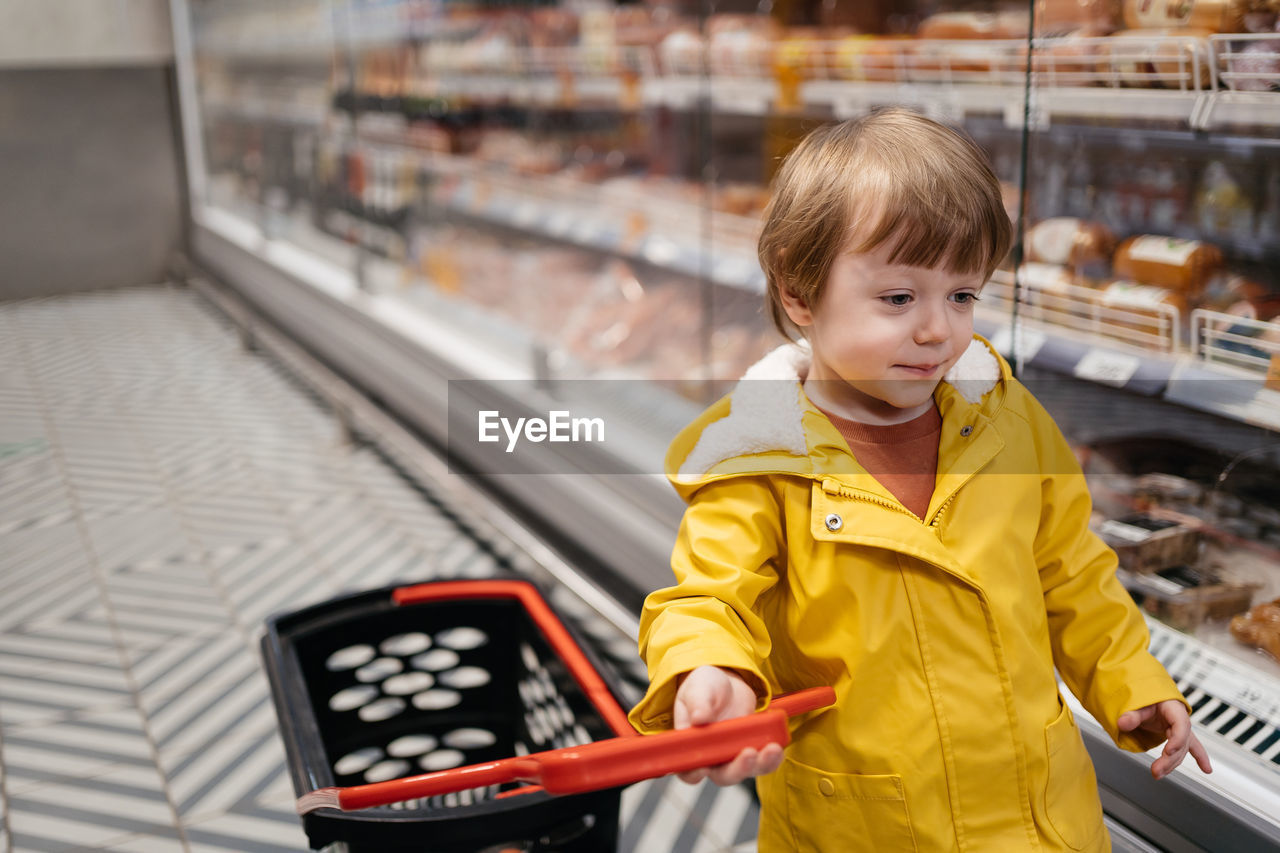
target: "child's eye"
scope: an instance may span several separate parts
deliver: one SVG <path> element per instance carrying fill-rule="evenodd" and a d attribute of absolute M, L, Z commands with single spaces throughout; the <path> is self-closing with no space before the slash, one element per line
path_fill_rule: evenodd
<path fill-rule="evenodd" d="M 980 297 L 976 293 L 964 292 L 960 292 L 953 295 L 953 299 L 958 303 L 962 305 L 969 305 L 979 301 Z"/>
<path fill-rule="evenodd" d="M 911 295 L 906 293 L 892 294 L 887 296 L 881 297 L 884 301 L 893 306 L 898 307 L 906 306 L 911 300 Z"/>

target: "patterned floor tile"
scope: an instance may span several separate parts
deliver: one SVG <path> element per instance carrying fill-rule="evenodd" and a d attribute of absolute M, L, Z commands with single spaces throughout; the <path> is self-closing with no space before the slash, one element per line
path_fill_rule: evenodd
<path fill-rule="evenodd" d="M 291 811 L 273 811 L 262 810 L 246 814 L 225 814 L 203 820 L 187 826 L 186 833 L 191 853 L 298 853 L 309 848 L 297 816 Z"/>
<path fill-rule="evenodd" d="M 183 527 L 182 521 L 175 508 L 166 505 L 140 511 L 123 512 L 107 518 L 98 518 L 86 522 L 86 527 L 97 564 L 105 571 L 110 572 L 135 563 L 179 557 L 197 549 L 198 545 Z"/>
<path fill-rule="evenodd" d="M 346 444 L 342 429 L 314 397 L 267 359 L 241 350 L 237 334 L 188 293 L 170 288 L 139 289 L 0 305 L 0 410 L 13 413 L 0 428 L 0 794 L 0 852 L 10 831 L 13 851 L 302 851 L 306 847 L 256 641 L 264 619 L 347 591 L 436 578 L 487 576 L 514 553 L 511 543 L 484 544 L 463 526 L 445 502 L 369 446 Z M 740 791 L 695 787 L 681 794 L 664 781 L 633 787 L 623 798 L 627 852 L 683 853 L 727 850 L 755 814 Z M 605 653 L 634 659 L 634 642 L 601 626 L 587 632 Z M 701 808 L 729 826 L 710 833 L 688 816 Z"/>
<path fill-rule="evenodd" d="M 114 853 L 178 853 L 187 849 L 179 837 L 176 830 L 170 830 L 166 835 L 139 834 L 131 834 L 104 845 L 75 851 L 75 853 L 88 853 L 88 851 L 110 851 Z"/>

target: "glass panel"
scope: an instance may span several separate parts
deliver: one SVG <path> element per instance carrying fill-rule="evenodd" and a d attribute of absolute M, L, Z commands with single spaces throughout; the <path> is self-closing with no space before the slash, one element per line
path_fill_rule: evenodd
<path fill-rule="evenodd" d="M 1280 149 L 1280 36 L 1274 4 L 1222 0 L 1164 3 L 1124 2 L 1037 3 L 1028 130 L 1027 216 L 1016 302 L 1022 374 L 1062 424 L 1085 462 L 1095 500 L 1097 529 L 1121 553 L 1121 579 L 1153 620 L 1153 649 L 1191 698 L 1200 732 L 1215 760 L 1244 768 L 1273 787 L 1280 778 L 1278 755 L 1257 747 L 1280 723 L 1280 650 L 1263 622 L 1280 591 L 1280 492 L 1275 488 L 1280 461 Z"/>
<path fill-rule="evenodd" d="M 243 217 L 269 236 L 291 232 L 294 221 L 306 222 L 313 207 L 314 153 L 328 116 L 331 69 L 335 50 L 335 28 L 327 0 L 276 0 L 271 3 L 193 1 L 190 6 L 195 56 L 197 94 L 207 171 L 207 195 L 204 202 Z"/>

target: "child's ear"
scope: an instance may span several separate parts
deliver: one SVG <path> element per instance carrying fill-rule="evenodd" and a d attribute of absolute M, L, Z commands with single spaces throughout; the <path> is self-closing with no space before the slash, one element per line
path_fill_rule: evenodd
<path fill-rule="evenodd" d="M 788 317 L 797 327 L 805 327 L 811 325 L 813 321 L 812 310 L 803 299 L 790 290 L 784 283 L 778 287 L 779 298 Z"/>

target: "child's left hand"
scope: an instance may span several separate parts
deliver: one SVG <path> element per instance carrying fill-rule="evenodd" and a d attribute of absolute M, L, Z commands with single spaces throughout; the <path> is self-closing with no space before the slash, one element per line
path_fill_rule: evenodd
<path fill-rule="evenodd" d="M 1211 774 L 1212 769 L 1207 752 L 1192 730 L 1188 713 L 1184 704 L 1176 700 L 1168 700 L 1121 714 L 1117 722 L 1120 731 L 1127 732 L 1140 728 L 1165 735 L 1166 742 L 1162 755 L 1152 763 L 1151 772 L 1155 779 L 1164 778 L 1178 766 L 1189 751 L 1202 771 Z"/>

